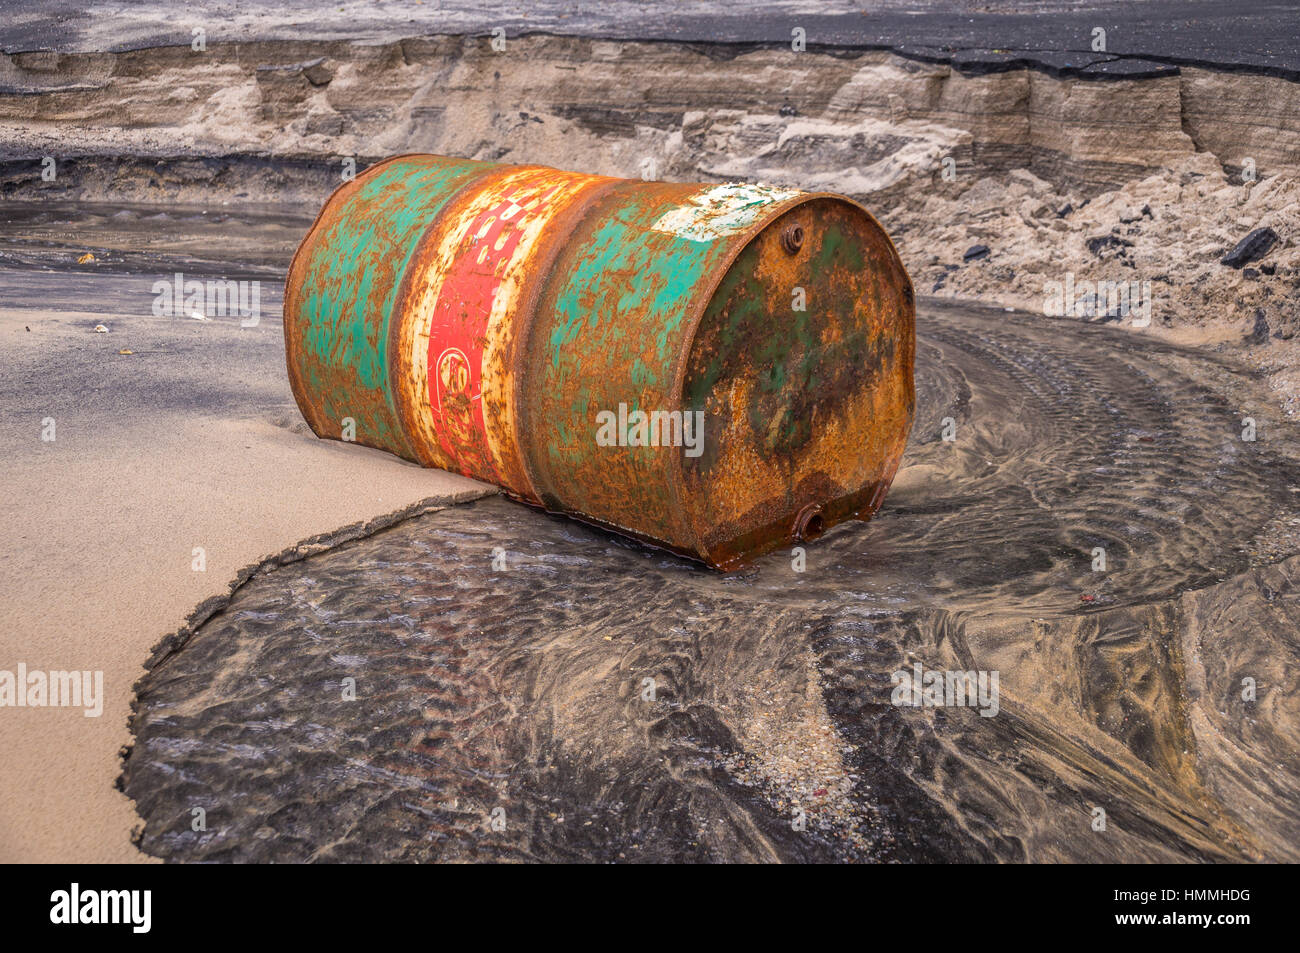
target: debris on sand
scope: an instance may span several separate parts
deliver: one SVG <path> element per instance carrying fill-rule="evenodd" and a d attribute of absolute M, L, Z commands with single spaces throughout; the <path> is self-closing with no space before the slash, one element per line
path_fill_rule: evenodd
<path fill-rule="evenodd" d="M 1221 264 L 1236 268 L 1240 268 L 1246 264 L 1259 260 L 1265 256 L 1279 240 L 1279 236 L 1272 228 L 1262 227 L 1252 231 L 1236 245 L 1230 253 L 1221 259 Z"/>

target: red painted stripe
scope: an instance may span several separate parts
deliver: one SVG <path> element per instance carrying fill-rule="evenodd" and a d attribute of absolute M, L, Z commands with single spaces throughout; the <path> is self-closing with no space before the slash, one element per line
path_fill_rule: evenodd
<path fill-rule="evenodd" d="M 428 365 L 429 398 L 439 444 L 462 474 L 489 481 L 501 481 L 488 442 L 482 403 L 482 366 L 492 308 L 522 236 L 521 225 L 537 214 L 544 214 L 549 201 L 563 188 L 560 182 L 538 195 L 535 184 L 524 182 L 502 193 L 498 200 L 475 217 L 464 231 L 456 256 L 442 277 L 441 286 L 432 317 L 429 336 Z"/>

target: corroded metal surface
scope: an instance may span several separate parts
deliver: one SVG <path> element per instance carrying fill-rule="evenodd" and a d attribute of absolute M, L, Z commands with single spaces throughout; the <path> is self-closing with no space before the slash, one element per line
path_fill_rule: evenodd
<path fill-rule="evenodd" d="M 430 219 L 469 180 L 490 170 L 492 164 L 433 156 L 397 156 L 374 165 L 332 195 L 293 259 L 286 283 L 284 310 L 288 373 L 295 397 L 309 425 L 318 436 L 340 438 L 349 419 L 354 423 L 356 442 L 414 459 L 413 449 L 397 420 L 388 362 L 390 325 L 400 281 L 409 260 Z"/>
<path fill-rule="evenodd" d="M 897 468 L 913 415 L 914 308 L 911 284 L 889 239 L 867 212 L 845 198 L 760 186 L 651 183 L 430 156 L 405 156 L 379 163 L 334 194 L 294 259 L 286 289 L 285 325 L 290 378 L 305 417 L 319 436 L 339 437 L 344 417 L 355 421 L 356 441 L 503 486 L 512 495 L 725 568 L 794 539 L 812 539 L 834 523 L 875 513 Z"/>
<path fill-rule="evenodd" d="M 519 452 L 516 437 L 516 359 L 547 264 L 565 235 L 559 224 L 574 207 L 612 180 L 537 167 L 500 166 L 454 197 L 429 226 L 408 269 L 392 336 L 393 385 L 401 419 L 419 462 L 493 482 L 532 502 L 539 502 Z"/>
<path fill-rule="evenodd" d="M 713 429 L 700 457 L 682 459 L 683 503 L 706 561 L 725 565 L 775 540 L 813 539 L 830 526 L 850 518 L 867 519 L 877 510 L 900 462 L 913 419 L 915 346 L 912 290 L 884 232 L 857 205 L 818 197 L 783 212 L 746 246 L 720 283 L 695 334 L 682 389 L 684 405 L 703 410 Z"/>

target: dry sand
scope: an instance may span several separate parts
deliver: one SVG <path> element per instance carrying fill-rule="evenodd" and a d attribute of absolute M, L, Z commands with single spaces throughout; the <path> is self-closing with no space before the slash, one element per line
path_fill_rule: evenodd
<path fill-rule="evenodd" d="M 215 321 L 202 324 L 116 314 L 22 310 L 0 305 L 0 363 L 8 369 L 2 443 L 6 534 L 0 542 L 0 669 L 103 671 L 105 703 L 99 718 L 71 708 L 6 708 L 0 711 L 0 862 L 117 862 L 146 860 L 130 842 L 138 820 L 128 799 L 115 789 L 133 686 L 154 644 L 183 625 L 194 606 L 224 594 L 241 569 L 312 536 L 412 508 L 428 508 L 493 492 L 491 488 L 451 474 L 421 469 L 374 450 L 315 439 L 296 416 L 285 376 L 278 313 L 251 330 Z M 56 418 L 55 442 L 41 441 L 42 418 Z M 206 550 L 205 572 L 192 570 L 194 547 Z M 92 332 L 99 321 L 113 328 L 107 335 Z"/>

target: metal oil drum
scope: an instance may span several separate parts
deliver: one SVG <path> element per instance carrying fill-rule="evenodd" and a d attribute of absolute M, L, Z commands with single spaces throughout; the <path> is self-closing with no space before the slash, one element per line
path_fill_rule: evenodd
<path fill-rule="evenodd" d="M 876 513 L 898 466 L 913 419 L 914 299 L 911 283 L 889 238 L 870 214 L 846 197 L 763 186 L 648 182 L 426 155 L 405 155 L 378 162 L 333 193 L 294 257 L 286 284 L 284 318 L 287 365 L 293 392 L 305 418 L 317 436 L 347 439 L 500 486 L 516 499 L 581 519 L 726 569 L 773 548 Z"/>

